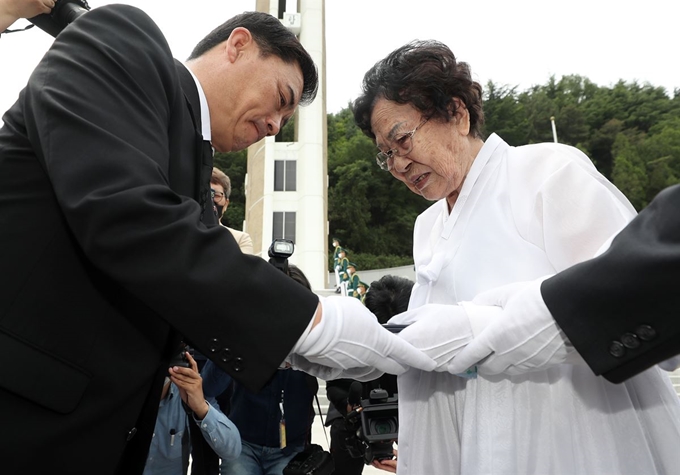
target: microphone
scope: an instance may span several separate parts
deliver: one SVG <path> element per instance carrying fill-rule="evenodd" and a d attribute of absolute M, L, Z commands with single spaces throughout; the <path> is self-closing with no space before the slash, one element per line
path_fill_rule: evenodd
<path fill-rule="evenodd" d="M 353 407 L 359 405 L 361 401 L 362 389 L 363 389 L 362 384 L 358 381 L 354 381 L 350 386 L 348 393 L 348 397 L 347 400 L 349 405 Z"/>
<path fill-rule="evenodd" d="M 83 14 L 91 9 L 86 0 L 56 0 L 55 5 L 50 13 L 38 15 L 28 20 L 52 36 L 55 37 L 69 24 Z"/>

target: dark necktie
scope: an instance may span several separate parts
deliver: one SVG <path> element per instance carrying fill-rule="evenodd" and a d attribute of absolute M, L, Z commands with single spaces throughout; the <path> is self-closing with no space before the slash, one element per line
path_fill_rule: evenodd
<path fill-rule="evenodd" d="M 213 160 L 213 156 L 214 152 L 210 141 L 204 140 L 203 143 L 203 160 L 204 164 L 210 164 L 212 167 Z"/>
<path fill-rule="evenodd" d="M 212 175 L 213 161 L 213 155 L 214 151 L 209 141 L 203 140 L 202 143 L 202 168 L 201 184 L 208 184 L 208 187 L 202 195 L 202 207 L 204 211 L 208 209 L 212 210 L 210 219 L 203 214 L 202 217 L 203 224 L 209 225 L 217 223 L 218 221 L 217 211 L 209 184 Z"/>

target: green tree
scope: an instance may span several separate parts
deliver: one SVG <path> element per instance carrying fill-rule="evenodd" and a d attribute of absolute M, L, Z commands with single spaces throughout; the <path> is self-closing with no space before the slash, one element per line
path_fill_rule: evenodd
<path fill-rule="evenodd" d="M 625 134 L 619 133 L 614 144 L 614 156 L 612 176 L 612 181 L 627 197 L 638 211 L 647 205 L 647 191 L 648 179 L 643 161 L 639 155 L 637 148 Z"/>
<path fill-rule="evenodd" d="M 576 104 L 567 104 L 559 109 L 555 117 L 558 139 L 559 142 L 569 144 L 575 146 L 587 140 L 589 133 L 589 129 L 586 123 L 584 115 L 581 109 Z"/>
<path fill-rule="evenodd" d="M 680 171 L 680 117 L 673 117 L 661 121 L 651 128 L 645 139 L 640 145 L 640 153 L 645 159 L 649 176 L 647 195 L 647 200 L 650 201 L 664 188 L 679 183 Z"/>
<path fill-rule="evenodd" d="M 598 129 L 590 129 L 589 137 L 586 143 L 587 152 L 600 172 L 606 177 L 611 179 L 612 174 L 613 160 L 612 149 L 617 136 L 623 129 L 623 122 L 618 119 L 611 119 Z"/>
<path fill-rule="evenodd" d="M 484 115 L 485 119 L 484 132 L 484 136 L 487 137 L 492 133 L 496 133 L 500 136 L 508 143 L 515 146 L 527 144 L 529 136 L 529 124 L 524 105 L 517 100 L 516 87 L 511 88 L 507 86 L 497 86 L 493 82 L 489 81 L 484 92 Z"/>
<path fill-rule="evenodd" d="M 553 141 L 551 121 L 550 118 L 556 115 L 558 111 L 558 107 L 553 98 L 556 93 L 554 84 L 550 84 L 545 87 L 536 86 L 520 94 L 518 99 L 523 106 L 527 116 L 528 124 L 528 128 L 527 143 L 532 143 L 549 142 Z"/>

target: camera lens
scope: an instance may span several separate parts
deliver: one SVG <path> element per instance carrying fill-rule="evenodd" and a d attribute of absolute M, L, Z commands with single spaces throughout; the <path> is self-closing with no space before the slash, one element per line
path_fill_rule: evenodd
<path fill-rule="evenodd" d="M 392 417 L 387 418 L 378 418 L 370 420 L 370 434 L 375 435 L 392 434 L 397 432 L 398 428 L 397 421 Z"/>

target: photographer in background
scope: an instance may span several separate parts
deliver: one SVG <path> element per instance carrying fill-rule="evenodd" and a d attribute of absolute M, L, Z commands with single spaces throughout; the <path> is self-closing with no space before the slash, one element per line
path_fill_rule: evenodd
<path fill-rule="evenodd" d="M 209 445 L 222 459 L 231 459 L 237 457 L 241 451 L 241 443 L 238 429 L 220 410 L 208 403 L 205 399 L 202 387 L 202 379 L 198 372 L 197 363 L 187 350 L 184 354 L 189 367 L 177 365 L 168 369 L 169 374 L 164 383 L 154 432 L 145 468 L 144 475 L 186 475 L 191 447 L 190 431 L 198 430 Z M 190 424 L 189 417 L 193 418 L 194 424 Z"/>
<path fill-rule="evenodd" d="M 242 449 L 241 455 L 237 458 L 229 460 L 222 459 L 220 473 L 224 475 L 280 475 L 293 457 L 304 450 L 311 441 L 311 426 L 314 419 L 313 399 L 318 389 L 318 382 L 315 378 L 303 372 L 290 369 L 279 369 L 270 381 L 256 394 L 237 382 L 232 382 L 232 377 L 208 360 L 202 372 L 206 397 L 214 397 L 222 393 L 231 383 L 233 387 L 229 417 L 239 429 L 241 435 Z M 311 285 L 301 270 L 289 263 L 287 275 L 306 288 L 311 290 Z"/>
<path fill-rule="evenodd" d="M 397 393 L 396 376 L 385 374 L 378 379 L 362 383 L 361 394 L 350 395 L 350 388 L 355 381 L 351 379 L 337 379 L 326 383 L 327 397 L 331 403 L 326 423 L 331 425 L 331 442 L 330 449 L 335 465 L 335 475 L 358 475 L 362 473 L 365 459 L 352 457 L 347 449 L 348 441 L 356 437 L 356 431 L 354 427 L 348 424 L 345 418 L 351 411 L 358 407 L 361 399 L 368 399 L 370 394 L 371 390 L 379 388 L 386 390 L 390 398 Z M 365 296 L 364 303 L 369 310 L 374 313 L 380 323 L 385 324 L 393 316 L 403 312 L 407 309 L 410 295 L 414 282 L 402 277 L 387 275 L 371 284 Z M 390 471 L 396 468 L 396 461 L 392 460 L 373 461 L 375 467 Z"/>
<path fill-rule="evenodd" d="M 50 13 L 56 2 L 55 0 L 0 0 L 0 34 L 2 33 L 17 20 L 21 18 L 31 18 L 40 14 Z"/>

